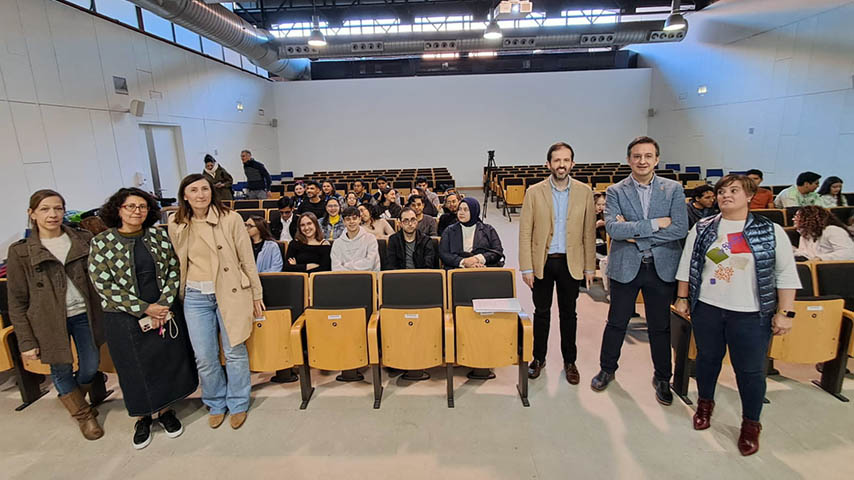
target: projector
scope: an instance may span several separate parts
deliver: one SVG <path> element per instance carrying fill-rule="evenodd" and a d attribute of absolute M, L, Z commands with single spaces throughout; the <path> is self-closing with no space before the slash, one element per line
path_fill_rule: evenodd
<path fill-rule="evenodd" d="M 526 18 L 528 14 L 532 12 L 533 3 L 531 1 L 523 0 L 503 0 L 498 4 L 493 13 L 493 18 L 497 20 L 504 20 L 521 19 Z"/>

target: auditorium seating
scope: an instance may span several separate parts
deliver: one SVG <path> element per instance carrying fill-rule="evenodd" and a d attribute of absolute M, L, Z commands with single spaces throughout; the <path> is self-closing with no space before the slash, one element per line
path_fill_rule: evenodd
<path fill-rule="evenodd" d="M 316 171 L 297 178 L 282 180 L 284 195 L 293 195 L 293 185 L 298 181 L 307 181 L 312 180 L 320 182 L 328 179 L 332 181 L 337 192 L 342 195 L 351 190 L 354 180 L 361 180 L 372 194 L 377 191 L 376 178 L 383 175 L 393 187 L 407 194 L 414 186 L 415 178 L 424 176 L 430 189 L 437 193 L 441 193 L 456 187 L 456 183 L 449 171 L 444 167 L 437 168 L 395 169 L 336 171 Z"/>

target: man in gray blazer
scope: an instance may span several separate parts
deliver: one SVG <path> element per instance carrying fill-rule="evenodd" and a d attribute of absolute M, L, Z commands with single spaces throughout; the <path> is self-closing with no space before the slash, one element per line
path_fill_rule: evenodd
<path fill-rule="evenodd" d="M 669 383 L 672 372 L 670 338 L 670 309 L 676 285 L 675 277 L 682 250 L 680 241 L 687 236 L 688 223 L 683 186 L 675 181 L 656 176 L 655 169 L 659 162 L 660 149 L 656 141 L 649 137 L 638 137 L 630 143 L 627 149 L 627 161 L 633 171 L 629 177 L 608 188 L 606 195 L 605 227 L 612 240 L 607 272 L 611 285 L 611 302 L 600 353 L 600 371 L 590 384 L 594 391 L 603 391 L 614 378 L 628 323 L 633 313 L 639 290 L 643 293 L 650 346 L 654 367 L 653 384 L 659 404 L 670 405 L 672 401 Z"/>

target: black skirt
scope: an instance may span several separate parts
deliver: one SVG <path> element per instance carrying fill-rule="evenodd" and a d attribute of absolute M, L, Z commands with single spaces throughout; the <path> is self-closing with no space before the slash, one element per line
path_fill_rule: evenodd
<path fill-rule="evenodd" d="M 110 354 L 116 369 L 126 408 L 130 416 L 137 417 L 151 415 L 192 394 L 198 388 L 198 376 L 193 353 L 184 319 L 182 313 L 175 313 L 175 322 L 178 327 L 178 336 L 173 339 L 169 333 L 169 324 L 165 325 L 166 332 L 162 338 L 158 329 L 143 332 L 138 323 L 138 319 L 129 314 L 105 312 L 104 330 Z"/>

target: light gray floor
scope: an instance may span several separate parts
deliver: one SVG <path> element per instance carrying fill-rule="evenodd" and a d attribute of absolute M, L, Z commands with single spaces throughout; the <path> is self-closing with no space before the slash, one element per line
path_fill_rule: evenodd
<path fill-rule="evenodd" d="M 151 445 L 140 452 L 131 448 L 133 420 L 126 415 L 119 391 L 100 410 L 107 434 L 100 441 L 86 442 L 51 392 L 21 413 L 13 411 L 21 399 L 9 381 L 0 390 L 0 478 L 40 479 L 45 478 L 288 478 L 526 479 L 611 478 L 728 478 L 818 479 L 850 477 L 854 470 L 854 405 L 841 402 L 808 383 L 819 376 L 811 366 L 778 364 L 783 376 L 770 378 L 759 454 L 742 459 L 735 446 L 741 414 L 732 370 L 724 367 L 712 427 L 703 433 L 691 430 L 692 409 L 677 400 L 668 408 L 656 403 L 650 383 L 652 372 L 649 350 L 641 332 L 626 339 L 616 383 L 600 394 L 589 389 L 590 378 L 598 372 L 598 353 L 608 305 L 583 294 L 579 297 L 578 365 L 583 379 L 579 386 L 569 386 L 562 375 L 556 307 L 545 375 L 531 383 L 531 408 L 523 408 L 515 392 L 516 368 L 497 369 L 497 379 L 486 382 L 468 381 L 465 368 L 456 370 L 456 409 L 445 407 L 445 376 L 439 368 L 428 382 L 405 385 L 387 379 L 382 409 L 373 411 L 369 373 L 363 383 L 343 384 L 314 372 L 317 389 L 308 410 L 299 411 L 299 384 L 279 385 L 265 382 L 269 375 L 254 375 L 253 403 L 245 427 L 235 432 L 226 423 L 219 430 L 210 430 L 198 394 L 178 408 L 186 430 L 180 438 L 170 440 L 157 425 Z M 509 224 L 491 204 L 486 221 L 497 228 L 508 254 L 508 267 L 516 267 L 518 215 Z M 519 296 L 526 310 L 533 310 L 529 292 L 518 280 Z M 848 376 L 843 393 L 854 399 L 854 378 Z M 696 399 L 694 382 L 690 395 Z"/>

